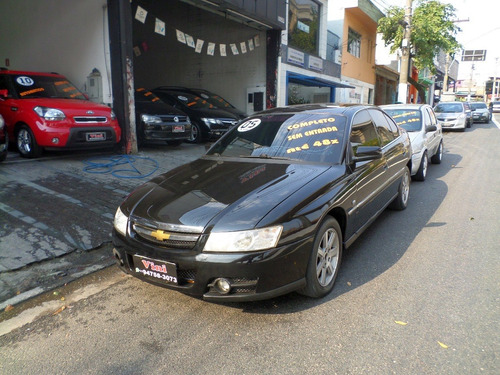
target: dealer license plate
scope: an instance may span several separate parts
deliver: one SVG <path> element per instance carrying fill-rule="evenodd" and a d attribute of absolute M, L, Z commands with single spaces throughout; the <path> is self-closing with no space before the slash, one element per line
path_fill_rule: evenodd
<path fill-rule="evenodd" d="M 133 256 L 134 270 L 135 272 L 152 279 L 159 280 L 163 281 L 170 284 L 177 284 L 177 268 L 175 263 L 167 262 L 159 260 L 152 259 L 145 257 L 135 255 Z"/>
<path fill-rule="evenodd" d="M 106 133 L 104 132 L 88 132 L 90 133 L 86 133 L 86 140 L 90 142 L 97 141 L 105 141 L 106 139 Z"/>
<path fill-rule="evenodd" d="M 184 132 L 185 130 L 185 129 L 184 125 L 176 125 L 178 126 L 173 126 L 173 130 L 172 131 L 173 133 L 177 133 Z"/>

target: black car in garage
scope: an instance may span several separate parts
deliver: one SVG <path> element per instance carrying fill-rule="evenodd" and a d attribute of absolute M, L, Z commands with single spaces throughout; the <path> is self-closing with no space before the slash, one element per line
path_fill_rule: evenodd
<path fill-rule="evenodd" d="M 245 119 L 248 115 L 234 106 L 225 99 L 219 95 L 210 91 L 205 89 L 195 88 L 191 88 L 172 86 L 167 87 L 173 91 L 175 90 L 183 92 L 190 92 L 195 95 L 200 97 L 217 108 L 222 109 L 235 115 L 240 119 Z"/>
<path fill-rule="evenodd" d="M 143 88 L 138 88 L 135 93 L 135 105 L 137 138 L 140 145 L 150 141 L 164 141 L 171 145 L 177 145 L 191 137 L 191 123 L 189 117 L 181 111 L 165 103 L 150 91 Z"/>
<path fill-rule="evenodd" d="M 135 190 L 116 210 L 113 234 L 114 254 L 122 270 L 143 280 L 208 300 L 243 301 L 264 299 L 294 291 L 313 297 L 323 297 L 332 290 L 341 262 L 343 252 L 387 206 L 400 210 L 405 209 L 409 198 L 411 151 L 410 141 L 406 132 L 398 128 L 391 118 L 376 107 L 358 105 L 346 107 L 323 105 L 307 105 L 272 109 L 252 116 L 234 128 L 210 148 L 206 155 L 195 161 L 158 176 Z"/>
<path fill-rule="evenodd" d="M 192 129 L 190 141 L 196 143 L 206 140 L 218 138 L 224 134 L 240 120 L 236 115 L 218 108 L 203 98 L 187 90 L 172 89 L 166 86 L 163 86 L 150 90 L 155 94 L 164 102 L 185 113 L 189 116 L 192 124 Z"/>

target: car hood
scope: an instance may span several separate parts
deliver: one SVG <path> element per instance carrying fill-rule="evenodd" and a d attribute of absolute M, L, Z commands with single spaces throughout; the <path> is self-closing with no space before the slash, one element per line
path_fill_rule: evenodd
<path fill-rule="evenodd" d="M 185 113 L 169 105 L 159 101 L 155 103 L 151 102 L 145 102 L 135 101 L 135 108 L 137 113 L 155 115 L 171 115 L 186 116 Z"/>
<path fill-rule="evenodd" d="M 416 146 L 416 145 L 420 146 L 423 141 L 422 133 L 419 131 L 407 131 L 407 133 L 410 139 L 412 146 Z"/>
<path fill-rule="evenodd" d="M 443 112 L 436 112 L 436 116 L 439 118 L 444 118 L 442 119 L 451 118 L 456 118 L 462 114 L 464 113 L 462 112 L 445 113 Z"/>
<path fill-rule="evenodd" d="M 66 116 L 105 116 L 109 117 L 111 113 L 111 107 L 93 102 L 89 100 L 71 99 L 43 98 L 37 98 L 35 99 L 22 99 L 23 108 L 30 107 L 34 108 L 38 106 L 58 109 L 64 112 Z"/>
<path fill-rule="evenodd" d="M 271 161 L 227 161 L 202 158 L 159 176 L 137 189 L 122 205 L 122 210 L 131 216 L 156 222 L 194 227 L 200 231 L 215 228 L 219 231 L 234 231 L 254 228 L 264 216 L 302 187 L 332 167 L 321 165 L 278 163 Z"/>

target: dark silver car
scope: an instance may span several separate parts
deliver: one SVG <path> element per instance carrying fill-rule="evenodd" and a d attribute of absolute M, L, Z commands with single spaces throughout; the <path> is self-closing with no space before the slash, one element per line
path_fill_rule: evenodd
<path fill-rule="evenodd" d="M 492 116 L 492 115 L 485 102 L 472 102 L 471 105 L 473 120 L 478 123 L 480 122 L 487 123 L 491 120 Z"/>

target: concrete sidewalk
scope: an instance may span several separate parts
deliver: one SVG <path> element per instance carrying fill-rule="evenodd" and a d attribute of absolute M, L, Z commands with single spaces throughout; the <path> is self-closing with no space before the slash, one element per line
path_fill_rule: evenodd
<path fill-rule="evenodd" d="M 0 164 L 0 309 L 17 303 L 88 273 L 113 264 L 111 240 L 112 221 L 118 205 L 134 188 L 157 175 L 200 157 L 205 151 L 205 145 L 184 144 L 174 148 L 163 144 L 146 146 L 139 154 L 125 157 L 108 152 L 46 153 L 39 159 L 22 159 L 14 152 L 9 153 L 7 160 Z"/>

